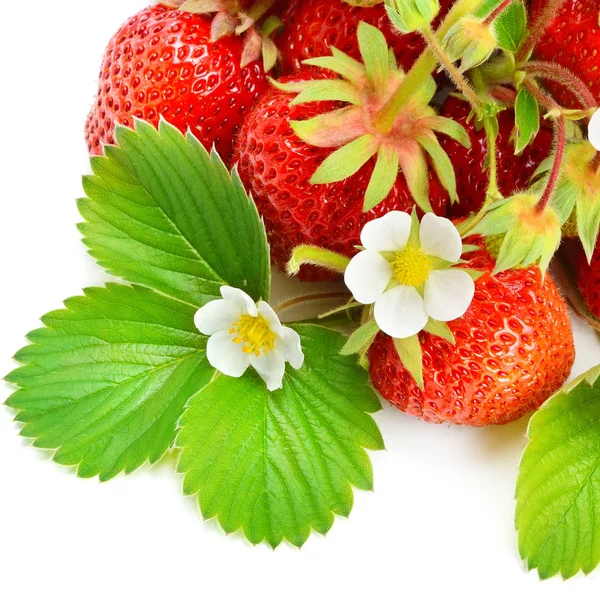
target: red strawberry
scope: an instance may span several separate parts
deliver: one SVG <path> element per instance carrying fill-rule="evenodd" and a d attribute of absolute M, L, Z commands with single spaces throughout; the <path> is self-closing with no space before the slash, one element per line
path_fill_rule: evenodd
<path fill-rule="evenodd" d="M 600 0 L 567 0 L 535 48 L 535 55 L 538 60 L 551 61 L 568 68 L 586 83 L 595 97 L 600 101 L 600 25 L 599 20 Z M 558 102 L 567 107 L 580 107 L 575 97 L 565 87 L 549 82 L 549 87 Z M 548 2 L 548 0 L 533 0 L 532 11 L 534 18 Z"/>
<path fill-rule="evenodd" d="M 331 149 L 312 146 L 299 139 L 293 131 L 289 121 L 306 120 L 335 106 L 331 103 L 289 104 L 294 96 L 274 88 L 263 97 L 249 114 L 238 136 L 235 155 L 242 180 L 254 199 L 264 219 L 269 236 L 272 260 L 280 268 L 284 268 L 294 247 L 304 244 L 312 244 L 350 256 L 355 254 L 363 225 L 370 220 L 381 216 L 391 210 L 409 211 L 415 206 L 403 175 L 399 175 L 394 188 L 387 198 L 368 213 L 363 213 L 364 196 L 373 170 L 373 162 L 368 163 L 353 176 L 343 181 L 325 185 L 311 185 L 310 180 L 317 168 L 331 153 Z M 447 193 L 433 175 L 430 179 L 430 199 L 435 212 L 442 216 L 446 213 Z M 317 268 L 304 266 L 299 277 L 306 280 L 332 279 L 330 272 Z M 296 78 L 284 78 L 282 82 Z"/>
<path fill-rule="evenodd" d="M 579 244 L 576 256 L 575 267 L 576 267 L 579 290 L 585 302 L 589 309 L 596 317 L 600 318 L 600 242 L 596 247 L 591 263 L 589 263 L 582 247 Z"/>
<path fill-rule="evenodd" d="M 414 380 L 399 360 L 392 338 L 380 333 L 369 352 L 371 378 L 374 386 L 387 400 L 406 413 L 437 423 L 444 422 L 481 426 L 510 422 L 535 409 L 564 384 L 572 368 L 575 352 L 568 310 L 549 274 L 543 280 L 538 266 L 522 270 L 509 270 L 492 276 L 495 262 L 486 250 L 474 254 L 468 267 L 485 273 L 477 280 L 474 300 L 464 317 L 448 323 L 456 339 L 455 346 L 439 337 L 424 333 L 420 335 L 424 358 L 424 391 L 420 390 Z"/>
<path fill-rule="evenodd" d="M 214 144 L 225 161 L 230 158 L 234 138 L 247 112 L 268 87 L 268 82 L 261 64 L 258 60 L 241 69 L 243 40 L 235 36 L 224 37 L 214 43 L 210 41 L 212 19 L 206 16 L 170 9 L 160 4 L 143 10 L 128 20 L 111 41 L 106 51 L 101 71 L 98 96 L 86 123 L 86 137 L 90 154 L 102 154 L 102 144 L 114 143 L 114 129 L 116 123 L 132 127 L 134 116 L 157 125 L 161 116 L 184 132 L 189 128 L 208 149 Z"/>
<path fill-rule="evenodd" d="M 472 145 L 468 150 L 450 138 L 445 137 L 440 139 L 441 145 L 452 158 L 456 174 L 458 195 L 461 203 L 452 205 L 449 212 L 454 217 L 466 216 L 471 212 L 476 212 L 483 206 L 489 181 L 486 168 L 487 146 L 485 130 L 477 131 L 473 120 L 468 121 L 471 110 L 469 103 L 450 96 L 444 103 L 441 114 L 459 122 L 468 130 Z M 513 110 L 506 110 L 499 113 L 498 160 L 498 182 L 501 193 L 507 197 L 529 186 L 530 179 L 542 161 L 549 156 L 553 142 L 552 130 L 542 128 L 535 141 L 526 148 L 520 155 L 516 156 L 513 142 L 511 138 L 515 124 Z"/>
<path fill-rule="evenodd" d="M 416 33 L 404 35 L 394 29 L 387 15 L 384 5 L 380 4 L 370 7 L 361 7 L 353 6 L 341 0 L 293 0 L 282 18 L 286 27 L 278 42 L 282 57 L 282 66 L 285 72 L 298 71 L 302 66 L 302 61 L 309 58 L 329 55 L 331 45 L 357 59 L 361 58 L 356 38 L 358 24 L 363 21 L 376 27 L 382 31 L 394 51 L 400 66 L 407 71 L 425 48 L 422 37 Z M 449 0 L 443 0 L 442 5 L 447 7 L 452 4 Z"/>

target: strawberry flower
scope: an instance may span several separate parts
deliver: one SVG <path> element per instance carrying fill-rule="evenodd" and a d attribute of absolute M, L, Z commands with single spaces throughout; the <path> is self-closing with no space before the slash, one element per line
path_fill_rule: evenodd
<path fill-rule="evenodd" d="M 590 142 L 594 148 L 598 151 L 600 151 L 600 109 L 598 109 L 591 118 L 589 123 L 588 132 L 588 137 Z"/>
<path fill-rule="evenodd" d="M 207 359 L 212 366 L 225 375 L 236 378 L 241 377 L 251 365 L 267 385 L 269 392 L 282 388 L 286 361 L 295 369 L 300 369 L 304 362 L 299 335 L 293 329 L 283 326 L 274 310 L 264 301 L 255 303 L 249 295 L 239 289 L 224 286 L 220 288 L 222 299 L 209 302 L 195 314 L 195 324 L 200 332 L 210 337 L 207 346 Z"/>
<path fill-rule="evenodd" d="M 474 296 L 475 287 L 471 273 L 454 267 L 460 260 L 463 250 L 461 236 L 451 221 L 431 213 L 425 215 L 420 224 L 416 218 L 400 211 L 393 211 L 380 218 L 367 223 L 360 234 L 364 249 L 350 261 L 345 273 L 346 284 L 358 302 L 367 305 L 374 304 L 374 319 L 382 331 L 394 338 L 405 339 L 417 334 L 425 328 L 429 319 L 446 322 L 459 318 L 466 312 Z"/>

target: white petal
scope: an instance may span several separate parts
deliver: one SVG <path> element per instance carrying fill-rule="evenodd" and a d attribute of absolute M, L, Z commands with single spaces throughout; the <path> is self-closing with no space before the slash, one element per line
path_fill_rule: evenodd
<path fill-rule="evenodd" d="M 281 322 L 277 314 L 268 303 L 261 301 L 257 304 L 259 315 L 263 317 L 267 322 L 271 330 L 279 337 L 283 337 L 285 328 L 281 324 Z"/>
<path fill-rule="evenodd" d="M 462 241 L 459 233 L 451 220 L 441 217 L 439 217 L 432 213 L 426 213 L 421 221 L 420 238 L 420 245 L 423 252 L 429 255 L 434 256 L 453 263 L 457 262 L 460 258 L 462 254 Z"/>
<path fill-rule="evenodd" d="M 377 300 L 386 289 L 392 278 L 393 273 L 392 268 L 386 259 L 377 252 L 369 251 L 362 251 L 352 259 L 345 272 L 345 283 L 357 301 L 363 304 L 371 304 Z"/>
<path fill-rule="evenodd" d="M 241 313 L 238 307 L 232 302 L 228 300 L 216 300 L 208 303 L 197 311 L 194 320 L 196 326 L 199 331 L 205 335 L 212 335 L 223 330 L 227 331 L 231 328 L 233 323 L 239 320 Z"/>
<path fill-rule="evenodd" d="M 426 312 L 423 299 L 414 287 L 400 285 L 386 292 L 375 304 L 374 316 L 377 323 L 383 332 L 395 338 L 404 339 L 412 336 L 423 330 L 428 320 L 428 316 Z"/>
<path fill-rule="evenodd" d="M 222 286 L 220 289 L 222 295 L 224 299 L 233 302 L 237 306 L 238 306 L 242 314 L 248 314 L 254 317 L 258 316 L 258 310 L 255 302 L 247 293 L 237 288 L 226 286 Z"/>
<path fill-rule="evenodd" d="M 276 343 L 276 348 L 281 354 L 283 358 L 286 362 L 289 362 L 292 367 L 297 370 L 301 368 L 304 362 L 304 355 L 302 350 L 300 337 L 297 332 L 290 328 L 284 327 L 284 333 L 282 338 Z"/>
<path fill-rule="evenodd" d="M 228 376 L 237 378 L 242 376 L 250 364 L 250 355 L 243 352 L 241 344 L 235 344 L 232 340 L 232 336 L 225 331 L 221 331 L 210 337 L 207 346 L 207 359 L 212 366 L 222 373 Z"/>
<path fill-rule="evenodd" d="M 250 360 L 251 364 L 265 382 L 269 391 L 274 391 L 283 387 L 283 379 L 285 371 L 285 363 L 284 359 L 280 353 L 275 351 L 270 351 L 265 354 L 261 353 L 258 357 L 252 353 Z"/>
<path fill-rule="evenodd" d="M 589 140 L 592 145 L 596 150 L 600 151 L 600 110 L 597 110 L 592 117 L 589 123 L 588 130 L 588 136 Z"/>
<path fill-rule="evenodd" d="M 456 319 L 464 315 L 473 300 L 475 289 L 475 285 L 472 278 L 466 272 L 454 269 L 432 271 L 425 285 L 424 299 L 427 312 L 433 319 L 446 322 Z"/>
<path fill-rule="evenodd" d="M 361 243 L 367 249 L 375 252 L 390 251 L 400 251 L 405 247 L 411 233 L 412 220 L 409 214 L 399 211 L 392 211 L 380 218 L 371 221 L 366 224 L 362 230 L 361 237 Z"/>

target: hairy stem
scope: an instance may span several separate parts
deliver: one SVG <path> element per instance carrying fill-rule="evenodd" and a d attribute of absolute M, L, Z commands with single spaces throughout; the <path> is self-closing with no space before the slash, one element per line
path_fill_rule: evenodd
<path fill-rule="evenodd" d="M 340 299 L 342 298 L 347 300 L 351 298 L 350 294 L 342 292 L 333 292 L 329 293 L 307 295 L 295 298 L 282 303 L 273 309 L 278 314 L 288 309 L 303 303 L 333 299 Z"/>
<path fill-rule="evenodd" d="M 567 0 L 547 0 L 546 4 L 543 9 L 538 15 L 530 27 L 528 36 L 517 53 L 516 57 L 517 63 L 521 62 L 529 56 L 544 34 L 546 30 Z"/>
<path fill-rule="evenodd" d="M 566 142 L 566 129 L 564 115 L 557 119 L 555 126 L 556 144 L 556 148 L 553 160 L 553 166 L 546 187 L 542 196 L 535 208 L 537 213 L 542 213 L 546 208 L 550 201 L 559 179 L 563 162 Z"/>
<path fill-rule="evenodd" d="M 488 26 L 511 4 L 512 4 L 513 0 L 504 0 L 484 19 L 484 25 Z"/>
<path fill-rule="evenodd" d="M 410 99 L 414 92 L 431 74 L 436 67 L 437 60 L 432 50 L 428 47 L 417 60 L 395 93 L 382 110 L 377 117 L 377 124 L 380 132 L 389 132 L 392 128 L 397 116 L 400 111 Z M 482 0 L 457 0 L 436 34 L 438 40 L 442 39 L 456 22 L 461 18 L 476 11 L 481 4 Z"/>
<path fill-rule="evenodd" d="M 534 76 L 538 76 L 544 79 L 554 81 L 560 84 L 575 94 L 581 103 L 583 108 L 593 108 L 597 106 L 596 99 L 584 82 L 570 70 L 560 65 L 551 62 L 531 61 L 523 67 L 526 72 Z"/>

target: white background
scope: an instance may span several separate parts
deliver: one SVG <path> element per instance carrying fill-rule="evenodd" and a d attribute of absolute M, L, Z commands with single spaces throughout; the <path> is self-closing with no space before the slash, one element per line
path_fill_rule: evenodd
<path fill-rule="evenodd" d="M 339 519 L 326 539 L 314 534 L 302 550 L 284 546 L 274 552 L 265 546 L 254 548 L 239 535 L 224 536 L 215 523 L 203 523 L 192 499 L 183 499 L 170 460 L 105 484 L 75 479 L 71 470 L 55 466 L 43 452 L 28 448 L 28 442 L 19 437 L 10 410 L 0 406 L 0 598 L 8 600 L 43 598 L 63 600 L 197 598 L 434 598 L 599 598 L 600 573 L 566 582 L 556 579 L 540 584 L 535 573 L 527 573 L 518 557 L 513 522 L 513 495 L 519 459 L 525 443 L 526 420 L 508 426 L 481 430 L 425 424 L 387 406 L 377 415 L 388 449 L 373 456 L 376 479 L 376 493 L 358 493 L 350 520 Z M 107 279 L 86 254 L 75 227 L 78 217 L 74 200 L 81 194 L 80 175 L 87 171 L 86 148 L 83 141 L 83 122 L 95 92 L 98 68 L 105 43 L 125 18 L 144 6 L 144 0 L 105 0 L 99 2 L 31 0 L 27 3 L 6 3 L 2 10 L 0 102 L 2 121 L 0 144 L 0 255 L 2 274 L 0 301 L 0 373 L 5 374 L 15 366 L 10 358 L 24 343 L 23 334 L 39 325 L 37 318 L 86 286 L 102 284 Z M 574 322 L 578 351 L 574 376 L 600 362 L 600 342 L 580 322 Z M 5 384 L 0 390 L 3 399 L 11 391 Z"/>

